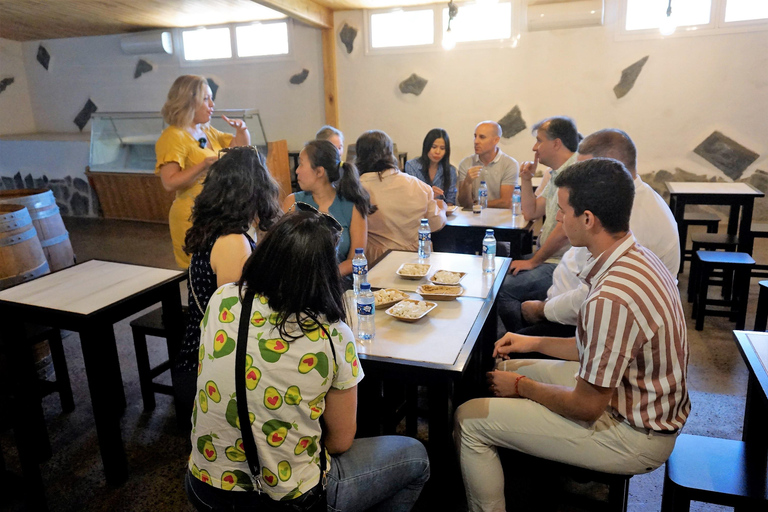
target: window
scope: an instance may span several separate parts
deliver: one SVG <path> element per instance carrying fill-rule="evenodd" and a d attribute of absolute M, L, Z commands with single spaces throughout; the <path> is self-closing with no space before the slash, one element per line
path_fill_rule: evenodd
<path fill-rule="evenodd" d="M 512 37 L 512 4 L 508 2 L 498 3 L 485 3 L 468 4 L 460 6 L 460 13 L 451 22 L 451 30 L 457 43 L 473 41 L 482 41 L 508 39 Z M 442 27 L 448 27 L 448 8 L 442 8 Z"/>
<path fill-rule="evenodd" d="M 372 14 L 370 18 L 371 48 L 383 48 L 403 46 L 411 46 L 430 45 L 434 43 L 434 14 L 433 9 L 427 10 L 398 10 L 390 12 Z"/>
<path fill-rule="evenodd" d="M 668 0 L 627 0 L 625 30 L 630 31 L 636 30 L 659 29 L 666 16 L 666 11 L 669 4 Z M 673 0 L 672 5 L 672 18 L 678 27 L 704 25 L 708 25 L 710 21 L 711 7 L 711 0 Z"/>
<path fill-rule="evenodd" d="M 727 0 L 724 21 L 727 23 L 732 22 L 768 19 L 768 1 L 748 0 Z"/>
<path fill-rule="evenodd" d="M 222 61 L 236 59 L 286 55 L 290 53 L 290 38 L 289 21 L 285 20 L 261 22 L 206 28 L 190 29 L 181 31 L 181 42 L 183 47 L 182 62 L 213 61 L 217 60 Z"/>

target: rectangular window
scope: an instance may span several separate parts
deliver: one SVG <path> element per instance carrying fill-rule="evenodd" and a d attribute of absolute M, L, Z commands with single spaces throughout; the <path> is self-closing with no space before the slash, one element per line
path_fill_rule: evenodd
<path fill-rule="evenodd" d="M 732 22 L 768 19 L 768 1 L 764 0 L 727 0 L 725 14 L 725 23 Z"/>
<path fill-rule="evenodd" d="M 483 2 L 481 3 L 460 5 L 458 14 L 451 22 L 451 31 L 457 43 L 473 41 L 483 41 L 509 39 L 512 35 L 512 6 L 511 2 L 495 3 Z M 445 29 L 448 25 L 448 8 L 442 8 L 442 22 Z"/>
<path fill-rule="evenodd" d="M 434 9 L 426 10 L 398 10 L 389 12 L 375 13 L 370 16 L 371 48 L 384 48 L 431 45 L 434 43 Z"/>
<path fill-rule="evenodd" d="M 237 26 L 235 30 L 236 34 L 237 53 L 238 57 L 247 57 L 273 55 L 284 55 L 289 53 L 289 48 L 288 27 L 286 22 L 278 22 L 276 23 L 256 23 L 247 25 Z"/>
<path fill-rule="evenodd" d="M 185 60 L 192 61 L 218 59 L 226 59 L 232 57 L 232 50 L 230 32 L 229 27 L 211 28 L 210 29 L 204 28 L 192 30 L 182 30 L 182 40 Z"/>
<path fill-rule="evenodd" d="M 627 31 L 654 29 L 658 29 L 666 16 L 667 8 L 669 4 L 669 0 L 627 0 L 626 15 L 626 23 L 625 27 Z M 672 17 L 676 25 L 680 27 L 687 26 L 706 25 L 710 23 L 712 0 L 675 0 L 672 4 Z"/>

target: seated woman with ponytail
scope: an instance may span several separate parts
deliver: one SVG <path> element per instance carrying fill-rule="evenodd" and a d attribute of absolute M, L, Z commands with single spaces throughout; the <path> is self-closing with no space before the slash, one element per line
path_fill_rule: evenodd
<path fill-rule="evenodd" d="M 283 208 L 285 212 L 291 210 L 296 202 L 309 204 L 320 212 L 329 214 L 339 222 L 343 229 L 337 251 L 338 268 L 341 276 L 351 275 L 355 248 L 367 246 L 367 216 L 376 211 L 376 207 L 371 205 L 368 192 L 361 186 L 357 170 L 353 164 L 340 161 L 339 151 L 331 142 L 324 140 L 314 140 L 306 144 L 299 157 L 299 165 L 296 171 L 297 180 L 302 191 L 290 195 L 284 200 Z"/>

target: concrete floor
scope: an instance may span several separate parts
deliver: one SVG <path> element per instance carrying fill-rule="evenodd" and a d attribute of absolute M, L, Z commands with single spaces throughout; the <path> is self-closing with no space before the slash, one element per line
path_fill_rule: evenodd
<path fill-rule="evenodd" d="M 63 415 L 56 395 L 44 398 L 44 407 L 54 456 L 41 467 L 51 510 L 76 511 L 191 510 L 180 484 L 188 453 L 188 440 L 177 431 L 171 398 L 158 395 L 155 411 L 143 411 L 128 319 L 115 326 L 128 405 L 122 420 L 123 437 L 131 471 L 129 480 L 117 489 L 104 483 L 78 337 L 73 333 L 65 333 L 64 342 L 77 410 Z M 726 319 L 707 317 L 703 332 L 695 331 L 690 321 L 688 331 L 691 354 L 688 379 L 692 402 L 692 413 L 685 428 L 686 433 L 740 440 L 747 383 L 747 372 L 732 337 L 733 324 Z M 79 261 L 97 258 L 170 268 L 175 268 L 167 225 L 133 222 L 67 218 L 66 222 Z M 431 480 L 419 502 L 417 510 L 466 510 L 460 481 L 457 475 L 444 481 Z M 658 512 L 661 503 L 663 467 L 651 473 L 631 479 L 629 512 Z M 7 473 L 0 481 L 0 510 L 25 510 L 18 493 L 17 477 Z M 12 435 L 0 422 L 0 439 L 8 470 L 18 473 L 18 462 Z M 747 326 L 752 328 L 757 297 L 757 279 L 752 279 Z M 164 343 L 150 340 L 150 357 L 158 361 L 165 357 Z M 757 261 L 768 261 L 768 244 L 763 240 L 756 240 Z M 731 509 L 694 502 L 692 511 L 718 511 Z M 577 507 L 565 501 L 558 511 L 591 510 Z M 680 277 L 680 290 L 686 290 L 688 267 Z M 689 319 L 691 305 L 684 302 Z"/>

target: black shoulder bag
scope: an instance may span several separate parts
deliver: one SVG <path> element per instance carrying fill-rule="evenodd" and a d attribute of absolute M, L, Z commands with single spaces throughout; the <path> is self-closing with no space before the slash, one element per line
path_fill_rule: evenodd
<path fill-rule="evenodd" d="M 270 512 L 325 512 L 327 508 L 326 493 L 325 489 L 327 482 L 327 455 L 324 442 L 325 434 L 325 425 L 321 416 L 320 421 L 321 428 L 320 449 L 320 481 L 314 488 L 295 499 L 283 501 L 275 501 L 263 492 L 260 465 L 255 441 L 249 418 L 246 390 L 246 360 L 247 336 L 250 325 L 250 319 L 255 292 L 246 291 L 242 304 L 237 340 L 235 366 L 236 396 L 237 408 L 244 449 L 250 470 L 256 481 L 257 505 L 259 511 Z M 335 351 L 331 342 L 334 358 L 335 362 Z"/>

